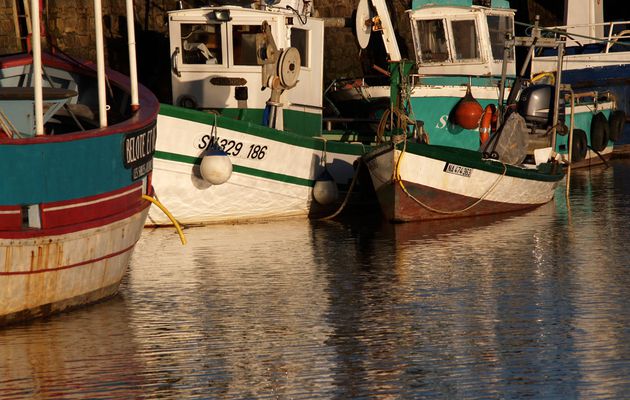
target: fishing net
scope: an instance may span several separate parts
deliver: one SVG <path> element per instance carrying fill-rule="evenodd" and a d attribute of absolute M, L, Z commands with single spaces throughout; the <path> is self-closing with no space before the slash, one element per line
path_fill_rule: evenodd
<path fill-rule="evenodd" d="M 511 113 L 506 121 L 501 134 L 499 137 L 495 150 L 499 156 L 499 160 L 507 164 L 521 164 L 524 160 L 527 154 L 528 146 L 528 130 L 524 118 L 517 113 Z"/>

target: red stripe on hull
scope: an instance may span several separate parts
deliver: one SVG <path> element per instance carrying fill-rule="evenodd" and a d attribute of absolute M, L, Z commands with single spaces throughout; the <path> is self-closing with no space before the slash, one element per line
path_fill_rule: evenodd
<path fill-rule="evenodd" d="M 128 187 L 99 195 L 68 201 L 42 204 L 41 209 L 41 216 L 42 228 L 46 229 L 79 224 L 108 217 L 125 211 L 134 207 L 142 202 L 142 182 L 138 182 Z"/>
<path fill-rule="evenodd" d="M 129 208 L 118 214 L 74 225 L 70 225 L 47 229 L 32 229 L 12 231 L 0 231 L 0 240 L 5 239 L 22 239 L 32 237 L 52 236 L 66 234 L 82 230 L 94 228 L 112 223 L 113 222 L 127 218 L 132 215 L 140 212 L 151 205 L 149 201 L 142 199 L 134 206 Z"/>
<path fill-rule="evenodd" d="M 22 215 L 20 206 L 0 206 L 0 230 L 17 230 L 21 229 L 22 223 Z"/>
<path fill-rule="evenodd" d="M 424 185 L 419 185 L 404 181 L 403 183 L 408 192 L 423 205 L 420 204 L 407 194 L 403 190 L 398 182 L 391 182 L 383 186 L 377 193 L 381 208 L 387 219 L 394 222 L 402 222 L 456 218 L 486 215 L 530 209 L 545 204 L 517 204 L 483 200 L 477 204 L 478 199 L 432 188 Z"/>
<path fill-rule="evenodd" d="M 87 260 L 77 263 L 53 268 L 34 270 L 23 271 L 9 272 L 0 272 L 0 276 L 21 275 L 30 275 L 48 272 L 54 272 L 62 270 L 70 269 L 92 264 L 97 262 L 115 257 L 125 253 L 132 250 L 137 242 L 134 242 L 131 246 L 116 252 L 105 255 L 100 257 Z"/>

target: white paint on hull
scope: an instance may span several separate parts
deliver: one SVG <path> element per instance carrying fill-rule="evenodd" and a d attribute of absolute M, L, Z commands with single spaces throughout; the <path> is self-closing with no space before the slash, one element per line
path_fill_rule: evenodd
<path fill-rule="evenodd" d="M 55 306 L 63 303 L 63 308 L 80 305 L 86 295 L 107 288 L 112 288 L 107 292 L 100 292 L 100 297 L 107 297 L 115 292 L 125 272 L 135 244 L 139 240 L 148 211 L 146 207 L 143 211 L 132 216 L 103 226 L 66 234 L 20 239 L 0 239 L 0 288 L 0 318 L 19 312 L 34 310 L 40 307 L 50 305 L 50 312 L 62 311 Z M 99 298 L 92 298 L 88 301 L 95 301 Z"/>
<path fill-rule="evenodd" d="M 203 136 L 212 134 L 212 125 L 162 115 L 158 116 L 158 128 L 157 151 L 170 153 L 174 159 L 166 159 L 159 154 L 154 158 L 153 185 L 158 199 L 181 224 L 201 224 L 307 215 L 312 205 L 312 187 L 307 183 L 314 181 L 323 170 L 322 159 L 325 155 L 327 168 L 338 184 L 349 184 L 354 174 L 353 163 L 359 156 L 328 152 L 286 143 L 218 126 L 216 134 L 219 138 L 243 144 L 237 156 L 229 155 L 234 169 L 229 181 L 220 185 L 211 185 L 202 178 L 197 167 L 190 162 L 182 160 L 182 156 L 192 159 L 200 157 L 203 151 Z M 147 222 L 148 225 L 169 225 L 172 221 L 159 209 L 152 205 Z M 252 145 L 264 148 L 264 158 L 246 157 Z"/>
<path fill-rule="evenodd" d="M 399 166 L 398 173 L 402 180 L 448 192 L 477 199 L 482 197 L 486 200 L 514 204 L 542 204 L 551 200 L 558 182 L 539 181 L 498 174 L 477 169 L 472 169 L 470 176 L 464 176 L 443 172 L 447 162 L 405 152 Z M 386 184 L 392 181 L 396 162 L 402 154 L 401 150 L 396 150 L 394 159 L 392 152 L 380 157 L 373 158 L 368 161 L 368 165 L 374 186 L 377 192 Z"/>

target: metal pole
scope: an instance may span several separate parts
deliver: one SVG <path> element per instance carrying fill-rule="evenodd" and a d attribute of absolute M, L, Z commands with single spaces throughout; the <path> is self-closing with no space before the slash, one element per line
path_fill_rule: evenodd
<path fill-rule="evenodd" d="M 556 79 L 555 85 L 554 104 L 552 126 L 552 151 L 555 152 L 556 146 L 556 135 L 558 122 L 560 90 L 562 74 L 562 69 L 564 49 L 565 43 L 561 41 L 558 46 L 558 55 Z"/>
<path fill-rule="evenodd" d="M 129 60 L 131 91 L 131 110 L 134 112 L 140 108 L 138 97 L 138 84 L 136 58 L 136 43 L 135 38 L 134 17 L 133 0 L 126 0 L 126 8 L 127 28 L 128 40 Z"/>
<path fill-rule="evenodd" d="M 34 96 L 35 130 L 35 134 L 39 136 L 44 135 L 43 118 L 43 100 L 42 77 L 41 45 L 40 22 L 40 13 L 39 0 L 31 0 L 32 41 L 32 55 L 33 59 L 32 66 L 33 83 L 34 91 Z"/>
<path fill-rule="evenodd" d="M 501 75 L 499 94 L 498 104 L 497 104 L 499 116 L 499 123 L 502 123 L 503 118 L 504 114 L 504 107 L 503 105 L 505 93 L 505 89 L 507 77 L 507 64 L 509 60 L 510 49 L 514 46 L 511 45 L 513 38 L 511 34 L 507 33 L 505 37 L 504 45 L 503 60 Z"/>
<path fill-rule="evenodd" d="M 96 34 L 96 50 L 97 72 L 98 94 L 99 122 L 101 127 L 107 127 L 106 98 L 105 72 L 104 57 L 104 41 L 103 36 L 102 13 L 101 0 L 94 0 L 94 10 Z"/>

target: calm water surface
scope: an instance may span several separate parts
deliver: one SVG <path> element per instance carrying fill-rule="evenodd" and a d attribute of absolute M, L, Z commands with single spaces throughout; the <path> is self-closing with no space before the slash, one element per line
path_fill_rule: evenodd
<path fill-rule="evenodd" d="M 100 304 L 43 320 L 0 330 L 0 399 L 128 398 L 340 398 L 628 398 L 630 391 L 630 266 L 626 244 L 630 238 L 630 160 L 616 160 L 609 169 L 573 172 L 569 202 L 560 187 L 554 202 L 531 212 L 486 219 L 434 223 L 390 225 L 373 216 L 345 222 L 286 221 L 270 223 L 186 229 L 188 245 L 182 247 L 173 229 L 146 230 L 136 250 L 129 271 L 118 296 Z"/>

